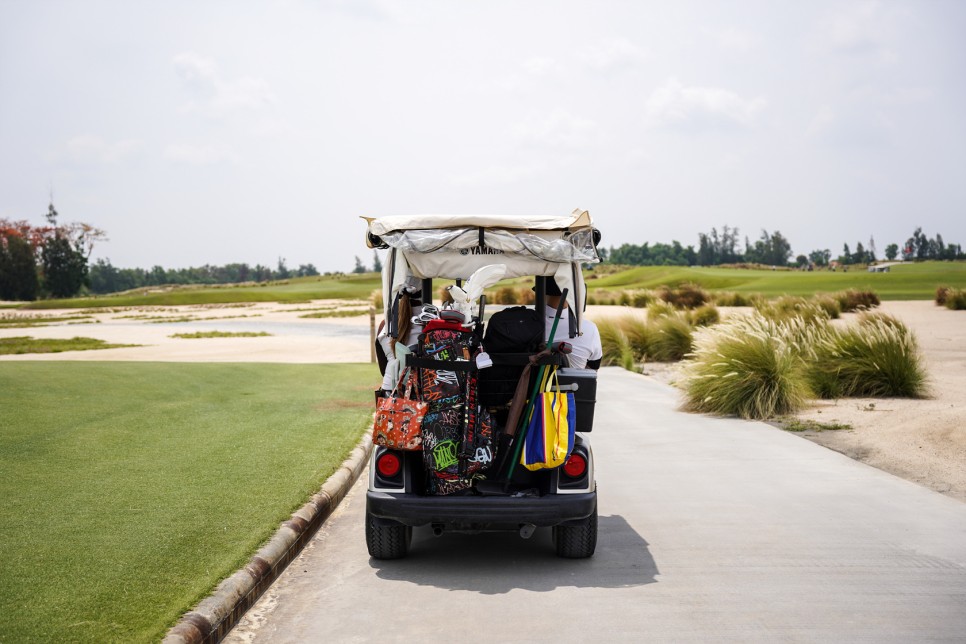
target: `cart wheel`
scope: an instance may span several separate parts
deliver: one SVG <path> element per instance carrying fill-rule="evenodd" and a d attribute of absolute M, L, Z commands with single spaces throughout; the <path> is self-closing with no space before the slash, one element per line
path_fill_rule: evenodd
<path fill-rule="evenodd" d="M 368 551 L 371 557 L 378 559 L 396 559 L 405 557 L 408 553 L 412 535 L 412 527 L 396 522 L 392 522 L 385 520 L 378 520 L 367 512 L 366 517 L 366 539 Z"/>
<path fill-rule="evenodd" d="M 558 526 L 553 527 L 553 539 L 557 555 L 564 558 L 589 558 L 594 554 L 597 542 L 598 524 L 598 517 L 596 507 L 594 513 L 576 525 Z"/>

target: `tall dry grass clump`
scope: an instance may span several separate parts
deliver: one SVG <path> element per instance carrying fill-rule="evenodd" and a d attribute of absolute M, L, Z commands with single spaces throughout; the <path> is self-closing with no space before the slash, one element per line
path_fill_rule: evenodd
<path fill-rule="evenodd" d="M 782 296 L 773 300 L 760 300 L 755 303 L 755 307 L 759 314 L 768 319 L 778 322 L 799 318 L 808 323 L 820 322 L 830 318 L 828 311 L 816 302 L 802 297 L 794 296 Z"/>
<path fill-rule="evenodd" d="M 655 300 L 647 305 L 647 318 L 650 323 L 661 318 L 675 315 L 678 311 L 672 305 L 662 300 Z"/>
<path fill-rule="evenodd" d="M 708 292 L 698 285 L 691 283 L 685 283 L 673 288 L 665 286 L 658 287 L 657 296 L 664 301 L 679 309 L 693 309 L 701 306 L 710 301 L 711 297 Z"/>
<path fill-rule="evenodd" d="M 648 305 L 656 299 L 656 295 L 652 291 L 646 290 L 637 290 L 631 292 L 631 304 L 636 308 L 647 308 Z"/>
<path fill-rule="evenodd" d="M 805 324 L 799 320 L 777 321 L 756 314 L 735 319 L 722 324 L 697 330 L 695 335 L 693 352 L 685 367 L 685 407 L 690 411 L 757 419 L 763 419 L 794 412 L 802 407 L 810 394 L 804 375 L 802 348 L 794 338 L 801 335 L 801 329 L 789 328 Z"/>
<path fill-rule="evenodd" d="M 760 299 L 760 296 L 747 295 L 740 293 L 728 291 L 719 291 L 712 294 L 713 301 L 717 306 L 736 307 L 752 307 L 756 299 Z"/>
<path fill-rule="evenodd" d="M 866 314 L 860 317 L 858 324 L 842 329 L 829 326 L 821 333 L 816 334 L 809 349 L 807 379 L 814 392 L 822 398 L 856 397 L 901 397 L 920 398 L 926 395 L 926 374 L 915 337 L 897 318 L 881 314 Z"/>
<path fill-rule="evenodd" d="M 862 291 L 854 289 L 850 289 L 834 294 L 839 303 L 841 312 L 851 312 L 871 309 L 880 306 L 880 300 L 877 294 L 872 291 Z"/>
<path fill-rule="evenodd" d="M 949 289 L 945 298 L 945 306 L 951 310 L 966 310 L 966 290 L 960 289 Z"/>
<path fill-rule="evenodd" d="M 666 362 L 674 362 L 682 360 L 692 349 L 693 330 L 687 314 L 683 312 L 672 313 L 649 318 L 645 321 L 634 315 L 596 320 L 601 339 L 604 357 L 602 364 L 623 366 L 628 369 L 633 370 L 635 364 L 647 361 Z"/>
<path fill-rule="evenodd" d="M 674 362 L 682 360 L 693 349 L 693 336 L 694 332 L 685 314 L 680 313 L 661 317 L 649 322 L 649 333 L 647 357 L 653 361 L 662 362 Z"/>
<path fill-rule="evenodd" d="M 716 306 L 711 302 L 691 311 L 689 317 L 691 325 L 695 327 L 710 326 L 720 322 L 720 314 Z"/>
<path fill-rule="evenodd" d="M 650 343 L 652 335 L 651 327 L 648 323 L 636 316 L 628 315 L 618 320 L 617 322 L 626 337 L 633 356 L 636 362 L 643 362 L 648 358 Z"/>
<path fill-rule="evenodd" d="M 935 297 L 935 303 L 940 306 L 945 306 L 950 287 L 946 286 L 940 286 L 936 288 Z"/>
<path fill-rule="evenodd" d="M 829 319 L 839 319 L 841 316 L 841 308 L 837 299 L 829 295 L 815 295 L 812 299 L 815 305 L 825 311 Z"/>
<path fill-rule="evenodd" d="M 635 357 L 620 320 L 604 319 L 596 322 L 601 340 L 602 348 L 602 365 L 618 365 L 628 370 L 634 370 Z"/>

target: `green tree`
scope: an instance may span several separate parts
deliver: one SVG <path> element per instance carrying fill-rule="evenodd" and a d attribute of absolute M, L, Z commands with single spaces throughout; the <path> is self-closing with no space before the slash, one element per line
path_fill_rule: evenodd
<path fill-rule="evenodd" d="M 288 279 L 291 275 L 291 271 L 286 267 L 285 259 L 280 257 L 278 260 L 276 275 L 276 279 Z"/>
<path fill-rule="evenodd" d="M 851 264 L 853 260 L 852 257 L 849 246 L 846 242 L 843 247 L 843 253 L 839 258 L 839 262 L 843 264 Z"/>
<path fill-rule="evenodd" d="M 897 244 L 893 243 L 886 246 L 885 252 L 886 258 L 890 261 L 895 260 L 898 255 L 899 248 Z"/>
<path fill-rule="evenodd" d="M 382 271 L 382 264 L 378 255 L 378 253 L 375 249 L 373 252 L 373 266 L 372 270 L 377 273 Z"/>
<path fill-rule="evenodd" d="M 88 273 L 87 260 L 83 253 L 74 246 L 67 237 L 58 231 L 52 238 L 48 239 L 42 248 L 41 254 L 44 289 L 55 298 L 67 298 L 76 295 L 85 283 Z"/>
<path fill-rule="evenodd" d="M 0 299 L 5 300 L 31 301 L 36 299 L 38 290 L 38 282 L 35 257 L 33 249 L 28 241 L 21 235 L 15 231 L 9 230 L 0 230 Z"/>
<path fill-rule="evenodd" d="M 816 266 L 828 266 L 831 256 L 831 251 L 828 249 L 819 249 L 818 250 L 814 250 L 809 254 L 809 258 Z"/>
<path fill-rule="evenodd" d="M 355 256 L 355 266 L 351 272 L 357 274 L 365 273 L 366 269 L 358 256 Z"/>

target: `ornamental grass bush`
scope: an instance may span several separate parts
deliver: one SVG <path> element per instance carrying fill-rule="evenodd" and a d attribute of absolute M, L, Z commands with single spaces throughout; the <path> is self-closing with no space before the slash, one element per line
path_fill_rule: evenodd
<path fill-rule="evenodd" d="M 664 301 L 679 309 L 693 309 L 701 306 L 710 301 L 711 297 L 708 292 L 698 285 L 691 283 L 685 283 L 673 288 L 665 286 L 658 287 L 657 296 Z"/>
<path fill-rule="evenodd" d="M 748 307 L 753 306 L 754 302 L 758 297 L 729 291 L 719 291 L 712 294 L 712 299 L 717 306 L 738 307 Z"/>
<path fill-rule="evenodd" d="M 620 319 L 618 323 L 625 335 L 635 361 L 642 362 L 648 358 L 652 333 L 651 326 L 645 321 L 636 316 L 629 315 Z"/>
<path fill-rule="evenodd" d="M 690 312 L 689 320 L 692 326 L 696 327 L 709 326 L 720 322 L 720 314 L 714 303 L 708 303 Z"/>
<path fill-rule="evenodd" d="M 830 317 L 827 311 L 815 301 L 796 296 L 782 296 L 773 300 L 758 300 L 754 305 L 759 314 L 766 318 L 777 322 L 790 320 L 794 318 L 799 318 L 808 323 L 824 321 Z"/>
<path fill-rule="evenodd" d="M 920 398 L 926 396 L 926 374 L 915 337 L 897 318 L 881 314 L 867 314 L 860 317 L 858 324 L 844 328 L 827 327 L 813 338 L 807 357 L 807 380 L 814 393 L 823 398 L 858 397 L 901 397 Z"/>
<path fill-rule="evenodd" d="M 862 291 L 854 289 L 849 289 L 835 294 L 835 296 L 839 303 L 841 312 L 845 313 L 861 310 L 867 310 L 880 306 L 880 300 L 877 294 L 872 291 Z"/>
<path fill-rule="evenodd" d="M 673 362 L 682 360 L 684 356 L 691 352 L 693 344 L 693 330 L 686 315 L 681 313 L 663 316 L 649 322 L 648 359 L 659 362 Z"/>
<path fill-rule="evenodd" d="M 841 316 L 841 308 L 837 299 L 829 295 L 817 295 L 811 299 L 818 307 L 825 311 L 829 319 L 839 319 Z"/>
<path fill-rule="evenodd" d="M 662 300 L 656 300 L 647 305 L 647 318 L 649 322 L 651 322 L 663 317 L 672 316 L 676 314 L 677 310 L 670 304 Z"/>
<path fill-rule="evenodd" d="M 795 338 L 801 335 L 804 324 L 800 319 L 777 321 L 756 314 L 737 318 L 721 324 L 700 329 L 695 334 L 693 351 L 684 369 L 685 407 L 688 411 L 753 419 L 763 419 L 794 412 L 803 407 L 810 394 L 804 373 L 805 363 L 802 357 L 802 347 Z"/>
<path fill-rule="evenodd" d="M 596 322 L 601 339 L 602 349 L 602 365 L 617 365 L 629 370 L 634 370 L 634 355 L 627 337 L 620 322 L 612 319 L 603 319 Z"/>
<path fill-rule="evenodd" d="M 945 306 L 951 310 L 966 310 L 966 290 L 960 289 L 949 289 L 945 299 Z"/>
<path fill-rule="evenodd" d="M 638 290 L 631 293 L 631 304 L 636 308 L 647 308 L 648 305 L 656 299 L 656 295 L 652 292 L 648 290 Z"/>
<path fill-rule="evenodd" d="M 946 303 L 947 297 L 951 287 L 945 286 L 940 286 L 936 288 L 935 297 L 935 303 L 940 306 L 944 306 Z"/>

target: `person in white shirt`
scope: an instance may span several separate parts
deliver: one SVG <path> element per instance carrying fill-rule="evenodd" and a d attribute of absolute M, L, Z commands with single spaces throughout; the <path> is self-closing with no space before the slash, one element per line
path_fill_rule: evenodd
<path fill-rule="evenodd" d="M 576 336 L 572 338 L 568 337 L 570 326 L 574 317 L 566 301 L 556 330 L 554 342 L 563 341 L 569 342 L 573 348 L 569 358 L 571 367 L 578 368 L 599 369 L 602 357 L 602 347 L 600 335 L 596 324 L 583 315 L 581 321 L 580 328 Z M 549 276 L 546 281 L 546 333 L 545 337 L 549 337 L 549 333 L 553 324 L 556 311 L 561 299 L 561 290 L 553 278 Z"/>

